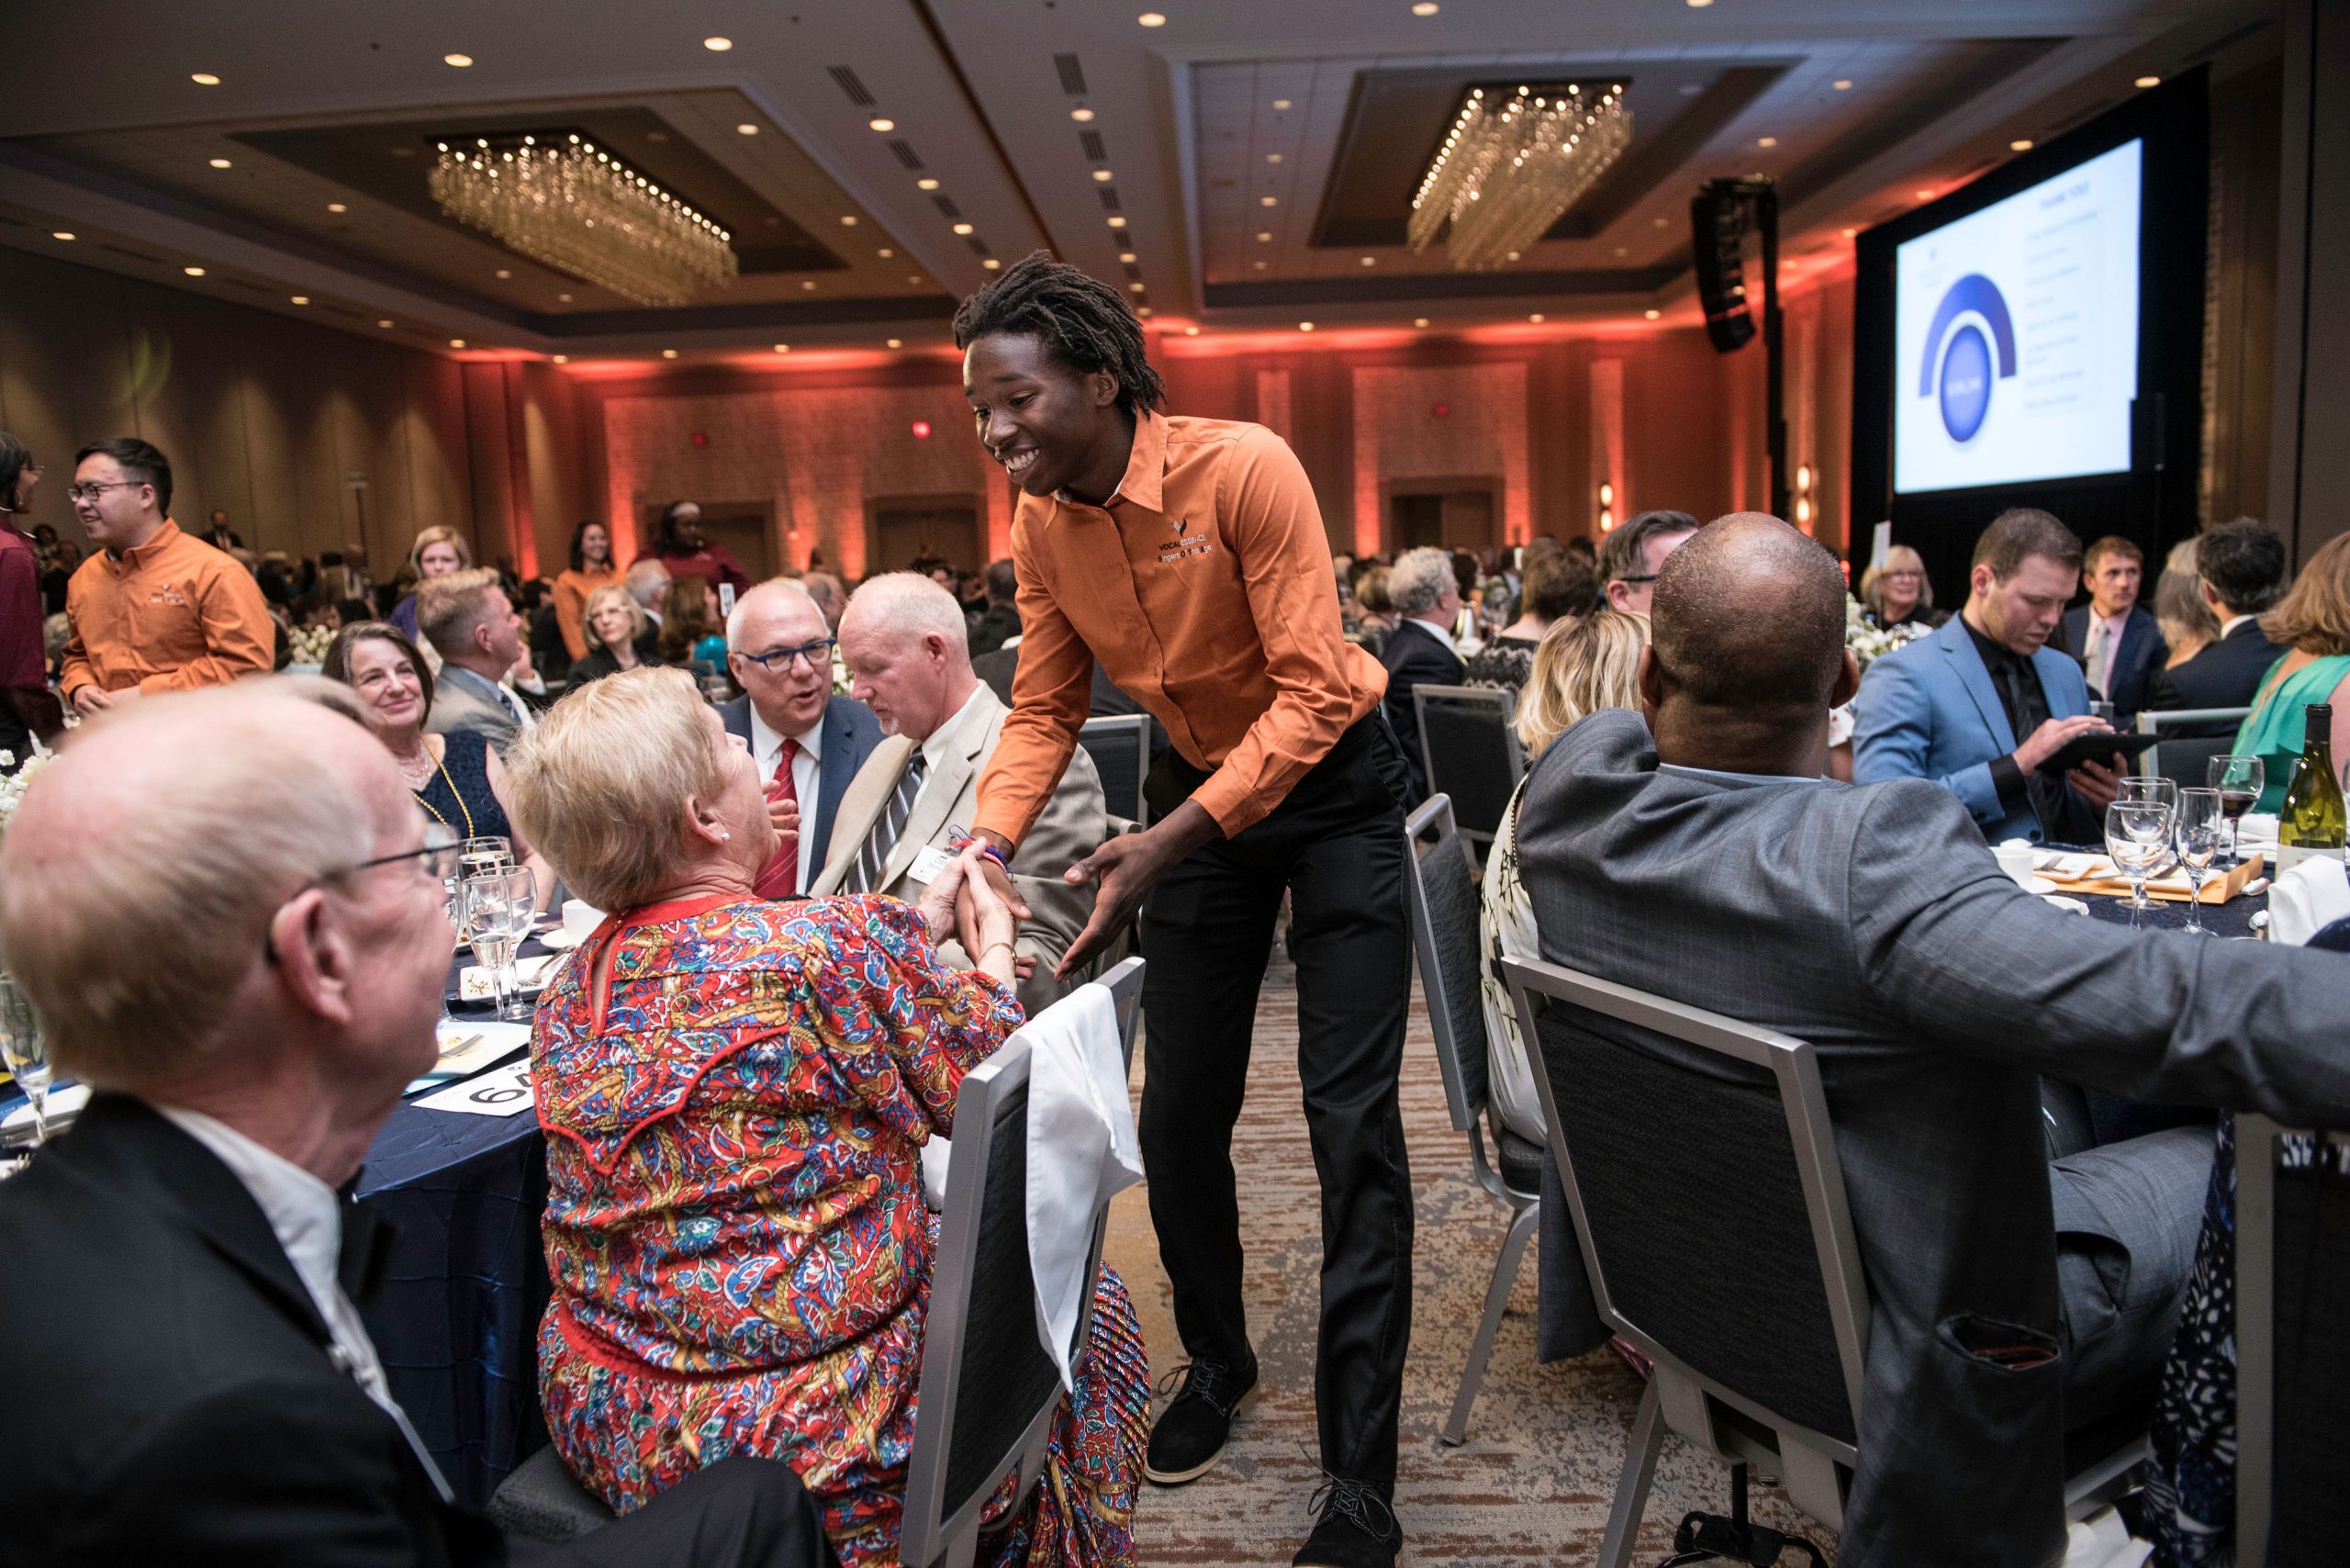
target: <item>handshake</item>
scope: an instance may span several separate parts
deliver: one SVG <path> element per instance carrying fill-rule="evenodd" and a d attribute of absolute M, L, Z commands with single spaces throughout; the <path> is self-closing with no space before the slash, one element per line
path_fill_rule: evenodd
<path fill-rule="evenodd" d="M 926 887 L 918 903 L 934 945 L 955 936 L 975 968 L 1007 984 L 1028 978 L 1034 968 L 1034 958 L 1017 956 L 1014 946 L 1020 922 L 1029 914 L 1002 869 L 979 844 L 971 844 L 951 860 Z"/>

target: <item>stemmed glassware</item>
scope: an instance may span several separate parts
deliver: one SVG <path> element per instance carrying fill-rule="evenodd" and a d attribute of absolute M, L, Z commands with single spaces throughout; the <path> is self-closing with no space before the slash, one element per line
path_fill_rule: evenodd
<path fill-rule="evenodd" d="M 2220 857 L 2227 825 L 2221 790 L 2214 789 L 2188 789 L 2181 791 L 2175 819 L 2176 850 L 2191 891 L 2186 931 L 2207 935 L 2210 932 L 2200 921 L 2200 888 Z"/>
<path fill-rule="evenodd" d="M 2132 885 L 2132 925 L 2137 926 L 2151 905 L 2145 892 L 2145 881 L 2171 851 L 2174 812 L 2168 805 L 2146 800 L 2132 801 L 2118 799 L 2108 809 L 2104 832 L 2109 856 Z"/>
<path fill-rule="evenodd" d="M 464 839 L 459 848 L 459 875 L 464 879 L 490 871 L 513 868 L 515 861 L 509 837 L 492 835 Z"/>
<path fill-rule="evenodd" d="M 33 1108 L 33 1143 L 36 1147 L 46 1139 L 46 1099 L 52 1077 L 44 1036 L 28 1000 L 11 977 L 0 973 L 0 1053 L 17 1084 L 24 1091 Z"/>
<path fill-rule="evenodd" d="M 515 958 L 520 941 L 531 931 L 536 917 L 535 879 L 528 869 L 509 867 L 464 877 L 458 900 L 460 930 L 471 945 L 476 962 L 491 975 L 496 997 L 496 1016 L 504 1021 L 528 1020 L 532 1011 L 520 996 Z"/>
<path fill-rule="evenodd" d="M 2115 800 L 2119 802 L 2154 804 L 2175 810 L 2180 794 L 2177 781 L 2165 777 L 2149 775 L 2130 775 L 2118 778 Z"/>
<path fill-rule="evenodd" d="M 2222 809 L 2229 826 L 2228 857 L 2232 864 L 2239 860 L 2238 835 L 2241 817 L 2257 801 L 2266 786 L 2264 759 L 2255 756 L 2223 755 L 2211 757 L 2207 761 L 2207 784 L 2221 792 Z"/>

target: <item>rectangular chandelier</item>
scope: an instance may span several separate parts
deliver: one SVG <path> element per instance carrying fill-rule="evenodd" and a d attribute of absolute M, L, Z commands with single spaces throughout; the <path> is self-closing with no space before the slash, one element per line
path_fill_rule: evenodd
<path fill-rule="evenodd" d="M 613 156 L 575 133 L 470 139 L 471 146 L 441 142 L 429 190 L 445 216 L 490 233 L 513 251 L 645 306 L 682 306 L 702 288 L 732 282 L 740 271 L 729 232 Z"/>
<path fill-rule="evenodd" d="M 1424 251 L 1442 235 L 1454 266 L 1461 269 L 1492 267 L 1532 246 L 1621 155 L 1631 137 L 1632 117 L 1622 102 L 1624 82 L 1588 93 L 1576 82 L 1516 86 L 1515 92 L 1472 87 L 1426 173 L 1412 203 L 1407 233 L 1415 251 Z"/>

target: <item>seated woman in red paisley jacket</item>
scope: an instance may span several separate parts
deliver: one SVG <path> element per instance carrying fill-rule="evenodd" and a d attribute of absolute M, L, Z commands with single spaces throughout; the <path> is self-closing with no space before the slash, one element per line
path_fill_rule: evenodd
<path fill-rule="evenodd" d="M 610 914 L 543 994 L 532 1053 L 551 1186 L 543 1236 L 554 1292 L 539 1336 L 540 1379 L 548 1429 L 574 1475 L 623 1513 L 732 1453 L 782 1458 L 797 1471 L 848 1568 L 895 1561 L 935 1239 L 917 1154 L 932 1135 L 948 1136 L 960 1079 L 1024 1021 L 1012 985 L 1012 913 L 958 860 L 934 880 L 921 908 L 878 895 L 770 903 L 752 890 L 777 842 L 755 765 L 681 670 L 643 669 L 610 676 L 566 697 L 507 758 L 514 816 L 572 890 Z M 1134 1562 L 1132 1525 L 1148 1399 L 1147 1354 L 1123 1282 L 1103 1269 L 1087 1350 L 1050 1436 L 1045 1476 L 1025 1496 L 993 1499 L 980 1562 L 1038 1568 Z M 956 927 L 957 896 L 976 972 L 943 964 L 933 944 Z"/>

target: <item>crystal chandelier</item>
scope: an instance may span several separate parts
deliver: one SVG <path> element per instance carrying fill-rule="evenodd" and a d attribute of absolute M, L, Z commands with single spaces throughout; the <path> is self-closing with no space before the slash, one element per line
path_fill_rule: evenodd
<path fill-rule="evenodd" d="M 1611 166 L 1630 140 L 1633 117 L 1622 103 L 1623 83 L 1586 95 L 1578 83 L 1520 86 L 1511 95 L 1472 87 L 1414 197 L 1407 232 L 1414 250 L 1423 251 L 1442 233 L 1456 268 L 1489 267 L 1531 246 Z"/>
<path fill-rule="evenodd" d="M 727 231 L 613 156 L 575 133 L 558 140 L 532 135 L 473 139 L 470 148 L 441 141 L 429 191 L 446 216 L 488 232 L 516 252 L 645 306 L 678 306 L 710 285 L 733 282 L 740 268 Z"/>

